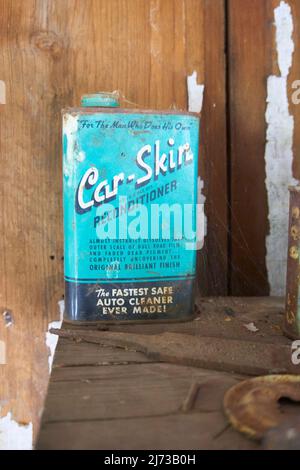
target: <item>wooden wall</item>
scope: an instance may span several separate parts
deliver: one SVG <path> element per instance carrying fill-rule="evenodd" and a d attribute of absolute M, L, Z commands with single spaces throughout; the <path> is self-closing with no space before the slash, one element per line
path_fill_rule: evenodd
<path fill-rule="evenodd" d="M 187 109 L 186 79 L 193 71 L 197 72 L 199 83 L 205 83 L 205 96 L 201 128 L 200 174 L 204 182 L 208 231 L 204 250 L 199 258 L 198 273 L 200 291 L 205 294 L 267 294 L 269 290 L 265 262 L 265 238 L 268 231 L 267 206 L 264 169 L 266 86 L 266 77 L 272 70 L 274 48 L 273 9 L 280 2 L 270 0 L 0 0 L 0 79 L 6 83 L 6 105 L 0 105 L 0 200 L 1 208 L 0 307 L 11 312 L 13 324 L 0 323 L 0 340 L 4 340 L 7 348 L 7 365 L 1 366 L 0 399 L 2 417 L 9 411 L 18 423 L 33 422 L 36 435 L 48 378 L 48 350 L 45 340 L 49 322 L 58 319 L 58 302 L 63 296 L 63 246 L 61 192 L 61 135 L 60 112 L 62 107 L 79 104 L 81 94 L 103 90 L 120 90 L 125 100 L 123 106 L 159 109 Z M 290 0 L 297 29 L 300 21 L 300 10 L 297 0 Z M 300 124 L 299 110 L 293 108 L 298 128 Z M 297 76 L 299 65 L 298 58 L 292 75 Z M 299 175 L 299 165 L 295 164 L 295 172 Z"/>
<path fill-rule="evenodd" d="M 230 260 L 229 277 L 229 293 L 236 295 L 269 295 L 270 289 L 266 261 L 266 238 L 270 231 L 266 181 L 266 167 L 265 156 L 267 128 L 266 120 L 267 96 L 267 79 L 271 75 L 279 76 L 277 49 L 275 37 L 274 11 L 279 5 L 290 6 L 294 29 L 292 37 L 295 47 L 288 79 L 288 89 L 289 111 L 295 122 L 293 150 L 294 156 L 292 169 L 294 178 L 300 179 L 300 106 L 292 103 L 292 83 L 300 78 L 300 60 L 298 51 L 300 46 L 300 2 L 296 0 L 281 2 L 277 0 L 228 0 L 227 9 L 228 52 L 227 56 L 228 72 L 227 80 L 228 92 L 227 96 L 229 105 L 227 134 L 229 143 L 228 152 L 230 205 L 229 226 L 230 233 L 229 256 Z M 285 130 L 278 126 L 277 133 L 285 136 Z M 288 212 L 288 204 L 282 204 L 282 210 Z M 279 192 L 277 203 L 280 208 L 281 202 Z M 283 163 L 278 161 L 278 172 Z M 275 151 L 280 158 L 280 149 Z M 287 194 L 287 184 L 284 189 Z M 282 144 L 284 150 L 284 136 Z M 286 222 L 286 236 L 288 227 Z"/>

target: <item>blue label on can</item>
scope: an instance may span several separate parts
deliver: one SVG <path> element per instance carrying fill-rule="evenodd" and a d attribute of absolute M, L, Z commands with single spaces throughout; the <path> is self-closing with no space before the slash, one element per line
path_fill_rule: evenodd
<path fill-rule="evenodd" d="M 193 248 L 196 235 L 196 212 L 199 120 L 197 116 L 186 114 L 169 114 L 114 112 L 77 110 L 64 112 L 63 123 L 64 230 L 65 240 L 65 279 L 68 285 L 66 292 L 71 299 L 66 299 L 71 319 L 92 320 L 112 318 L 131 319 L 133 314 L 134 302 L 129 300 L 136 297 L 151 305 L 151 298 L 156 297 L 157 305 L 162 305 L 158 297 L 164 297 L 164 309 L 151 308 L 149 319 L 172 316 L 175 306 L 175 296 L 185 297 L 181 288 L 177 293 L 171 287 L 187 281 L 190 289 L 195 275 L 196 252 Z M 129 286 L 141 288 L 141 295 L 125 291 Z M 80 297 L 82 305 L 79 310 L 76 295 Z M 135 318 L 141 310 L 136 309 Z"/>

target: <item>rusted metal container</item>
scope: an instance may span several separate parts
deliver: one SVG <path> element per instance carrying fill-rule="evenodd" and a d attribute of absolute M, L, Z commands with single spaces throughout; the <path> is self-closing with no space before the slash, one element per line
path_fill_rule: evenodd
<path fill-rule="evenodd" d="M 163 112 L 120 109 L 116 94 L 100 94 L 83 96 L 81 108 L 69 108 L 63 112 L 64 229 L 65 241 L 65 319 L 76 322 L 179 321 L 190 319 L 194 312 L 194 286 L 196 263 L 196 214 L 199 114 L 174 111 Z"/>
<path fill-rule="evenodd" d="M 287 277 L 286 300 L 286 308 L 283 329 L 286 335 L 293 339 L 300 339 L 300 186 L 295 187 L 290 187 L 290 207 L 289 230 L 288 260 L 287 265 Z"/>

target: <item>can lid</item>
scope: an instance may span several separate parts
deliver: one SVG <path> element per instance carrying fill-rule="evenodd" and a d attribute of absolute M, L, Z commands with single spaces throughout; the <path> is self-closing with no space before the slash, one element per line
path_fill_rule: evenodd
<path fill-rule="evenodd" d="M 81 99 L 81 106 L 86 107 L 118 107 L 120 106 L 119 99 L 119 93 L 115 91 L 113 92 L 100 92 L 93 94 L 83 95 Z"/>

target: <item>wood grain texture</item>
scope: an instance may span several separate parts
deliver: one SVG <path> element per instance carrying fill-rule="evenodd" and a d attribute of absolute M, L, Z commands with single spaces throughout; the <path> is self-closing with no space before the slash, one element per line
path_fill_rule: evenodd
<path fill-rule="evenodd" d="M 228 5 L 227 25 L 228 31 L 228 90 L 230 130 L 230 151 L 228 156 L 230 164 L 231 212 L 230 226 L 231 230 L 230 257 L 231 262 L 230 273 L 230 294 L 235 295 L 266 295 L 270 292 L 266 263 L 266 238 L 269 233 L 267 190 L 266 189 L 265 153 L 266 139 L 267 78 L 273 74 L 278 76 L 279 72 L 275 38 L 274 11 L 280 4 L 280 0 L 229 0 Z M 292 103 L 292 83 L 300 78 L 299 35 L 300 6 L 298 0 L 290 0 L 286 3 L 291 7 L 294 26 L 293 38 L 295 45 L 292 65 L 288 79 L 288 91 L 290 110 L 295 122 L 293 174 L 294 178 L 300 178 L 300 158 L 299 154 L 300 140 L 298 129 L 300 124 L 300 106 Z"/>
<path fill-rule="evenodd" d="M 198 74 L 198 81 L 207 84 L 207 95 L 204 105 L 202 133 L 201 174 L 205 181 L 205 194 L 210 202 L 207 206 L 208 228 L 207 249 L 217 254 L 199 265 L 201 290 L 225 293 L 227 284 L 226 237 L 226 203 L 218 192 L 218 187 L 226 188 L 225 111 L 224 48 L 224 0 L 0 0 L 1 80 L 5 81 L 7 90 L 7 103 L 0 108 L 1 165 L 0 307 L 12 311 L 14 325 L 7 328 L 1 321 L 0 339 L 5 340 L 8 352 L 8 364 L 1 369 L 1 402 L 7 405 L 0 410 L 3 416 L 9 409 L 17 421 L 25 423 L 33 421 L 36 434 L 48 378 L 47 348 L 45 342 L 45 334 L 49 321 L 58 318 L 58 302 L 63 296 L 63 261 L 61 187 L 61 138 L 60 109 L 66 106 L 78 104 L 81 94 L 103 90 L 120 90 L 123 96 L 123 106 L 159 109 L 187 109 L 186 77 L 195 70 Z M 203 158 L 212 162 L 204 168 Z"/>
<path fill-rule="evenodd" d="M 201 142 L 200 149 L 200 175 L 204 181 L 204 194 L 206 198 L 205 210 L 207 217 L 207 235 L 204 248 L 204 253 L 199 255 L 198 270 L 198 283 L 201 295 L 228 295 L 228 191 L 227 168 L 227 125 L 226 108 L 227 104 L 226 89 L 225 1 L 207 0 L 204 3 L 204 36 L 202 40 L 205 46 L 204 54 L 205 58 L 204 71 L 205 95 L 202 116 L 202 125 L 200 135 Z M 194 28 L 198 28 L 195 23 Z"/>
<path fill-rule="evenodd" d="M 2 367 L 8 389 L 0 396 L 6 406 L 0 410 L 2 415 L 10 411 L 17 422 L 23 423 L 34 422 L 36 432 L 48 379 L 48 350 L 45 343 L 45 334 L 48 322 L 58 316 L 57 302 L 62 296 L 62 258 L 61 197 L 59 111 L 67 92 L 66 84 L 61 78 L 65 73 L 64 37 L 49 18 L 52 2 L 38 2 L 5 1 L 0 2 L 1 20 L 1 79 L 5 80 L 7 92 L 6 104 L 1 106 L 0 115 L 1 162 L 1 248 L 0 274 L 1 282 L 1 307 L 12 312 L 13 324 L 7 328 L 1 321 L 1 336 L 4 329 L 7 348 L 7 365 Z"/>
<path fill-rule="evenodd" d="M 290 0 L 289 5 L 291 6 L 292 14 L 294 22 L 294 27 L 293 40 L 295 44 L 295 51 L 293 57 L 293 63 L 291 68 L 289 77 L 288 82 L 288 91 L 290 111 L 294 118 L 294 126 L 295 126 L 293 151 L 294 155 L 293 166 L 293 175 L 296 179 L 300 180 L 300 134 L 299 130 L 300 126 L 300 105 L 293 103 L 292 97 L 295 90 L 292 86 L 295 81 L 300 81 L 300 60 L 298 52 L 300 47 L 300 24 L 299 20 L 300 16 L 300 3 L 296 0 Z M 298 97 L 299 99 L 299 92 Z"/>
<path fill-rule="evenodd" d="M 167 450 L 231 450 L 251 450 L 258 449 L 258 444 L 248 440 L 232 429 L 228 429 L 225 417 L 216 411 L 207 413 L 197 413 L 182 415 L 178 414 L 160 417 L 150 417 L 135 419 L 121 419 L 102 421 L 70 422 L 50 423 L 43 426 L 38 445 L 39 450 L 75 449 L 90 450 Z"/>
<path fill-rule="evenodd" d="M 128 364 L 130 365 L 101 366 L 90 369 L 83 367 L 82 376 L 75 376 L 76 368 L 66 368 L 54 372 L 48 392 L 46 406 L 42 422 L 82 421 L 153 416 L 176 413 L 178 412 L 192 382 L 197 380 L 203 387 L 200 400 L 195 403 L 195 410 L 206 412 L 213 411 L 222 411 L 222 402 L 224 391 L 237 383 L 234 377 L 180 366 L 165 364 Z M 123 351 L 119 351 L 119 359 L 122 359 Z"/>
<path fill-rule="evenodd" d="M 60 338 L 55 359 L 40 432 L 37 443 L 37 449 L 156 449 L 256 449 L 262 447 L 238 433 L 230 426 L 223 410 L 224 394 L 233 386 L 246 379 L 245 375 L 222 372 L 166 362 L 143 363 L 133 347 L 122 349 L 122 340 L 119 333 L 107 331 L 83 331 L 73 327 L 72 332 L 77 332 L 77 342 Z M 111 326 L 112 331 L 123 329 L 123 333 L 134 335 L 136 344 L 142 340 L 144 344 L 167 329 L 185 334 L 185 348 L 181 345 L 178 357 L 183 356 L 195 340 L 202 341 L 207 333 L 202 327 L 211 319 L 209 344 L 215 349 L 215 355 L 221 353 L 226 361 L 229 350 L 226 346 L 227 339 L 232 333 L 239 345 L 238 357 L 241 365 L 248 357 L 254 366 L 257 349 L 261 349 L 263 361 L 272 355 L 273 347 L 283 339 L 290 351 L 290 341 L 277 334 L 278 316 L 282 315 L 283 300 L 269 298 L 223 298 L 203 300 L 201 314 L 195 321 L 184 324 Z M 114 349 L 83 342 L 84 333 L 89 341 L 107 335 L 117 337 Z M 298 407 L 281 404 L 282 413 L 292 412 L 296 416 Z M 259 328 L 255 334 L 245 328 L 245 322 L 254 322 Z M 165 341 L 163 348 L 167 348 L 168 344 L 177 345 L 179 340 L 173 336 L 172 344 Z M 73 362 L 66 363 L 65 358 L 70 358 L 77 349 Z M 280 360 L 274 356 L 276 367 L 280 366 Z M 286 364 L 290 363 L 290 352 L 285 359 Z M 246 353 L 244 345 L 251 346 Z M 106 362 L 99 362 L 104 357 Z M 195 357 L 197 352 L 194 345 Z"/>
<path fill-rule="evenodd" d="M 230 129 L 230 168 L 231 190 L 231 291 L 232 295 L 264 295 L 269 293 L 269 287 L 265 262 L 266 252 L 265 238 L 268 232 L 268 214 L 267 197 L 265 183 L 265 163 L 264 159 L 266 135 L 266 124 L 265 119 L 267 88 L 267 76 L 272 73 L 272 56 L 273 12 L 269 1 L 251 0 L 229 0 L 228 5 L 228 58 L 229 75 Z"/>
<path fill-rule="evenodd" d="M 105 348 L 93 344 L 75 343 L 69 340 L 60 340 L 49 387 L 41 429 L 36 449 L 192 449 L 255 449 L 258 445 L 249 441 L 229 427 L 223 412 L 223 397 L 226 391 L 241 380 L 241 376 L 163 363 L 139 363 L 139 354 L 131 350 L 130 362 L 125 365 L 129 350 Z M 197 391 L 187 411 L 184 411 L 191 389 L 197 383 Z M 64 358 L 71 356 L 75 348 L 82 353 L 74 355 L 73 363 L 66 364 Z M 86 365 L 82 358 L 86 358 L 92 365 Z M 107 363 L 97 362 L 105 356 Z M 127 331 L 131 326 L 126 326 Z"/>
<path fill-rule="evenodd" d="M 216 298 L 201 298 L 197 300 L 197 306 L 198 316 L 192 321 L 180 323 L 164 323 L 121 325 L 109 325 L 109 331 L 114 332 L 125 332 L 141 335 L 156 335 L 168 332 L 195 336 L 200 337 L 219 337 L 223 339 L 234 339 L 246 341 L 255 341 L 263 343 L 271 343 L 274 345 L 290 345 L 290 340 L 282 334 L 282 326 L 284 315 L 284 298 L 262 297 L 257 298 L 253 297 L 246 298 L 240 297 L 218 297 Z M 69 332 L 77 333 L 77 338 L 90 331 L 90 327 L 75 327 L 71 329 L 69 324 L 63 324 L 63 331 L 69 330 Z M 66 361 L 77 364 L 81 359 L 75 352 L 73 358 L 62 356 L 62 363 Z M 259 330 L 255 335 L 244 326 L 253 322 Z M 77 346 L 76 342 L 72 347 L 68 346 L 68 351 L 79 351 L 81 347 L 81 342 Z M 60 349 L 57 354 L 61 357 Z M 60 337 L 60 341 L 66 340 Z M 88 352 L 84 354 L 90 355 Z"/>
<path fill-rule="evenodd" d="M 108 348 L 100 348 L 99 345 L 89 343 L 77 342 L 70 342 L 67 340 L 62 339 L 62 346 L 56 351 L 55 358 L 54 368 L 58 368 L 80 366 L 91 367 L 99 365 L 116 364 L 114 365 L 120 364 L 120 358 L 118 349 Z M 146 363 L 150 361 L 144 355 L 135 351 L 127 350 L 122 356 L 122 362 L 125 366 L 128 363 Z M 65 342 L 68 347 L 63 347 Z"/>

